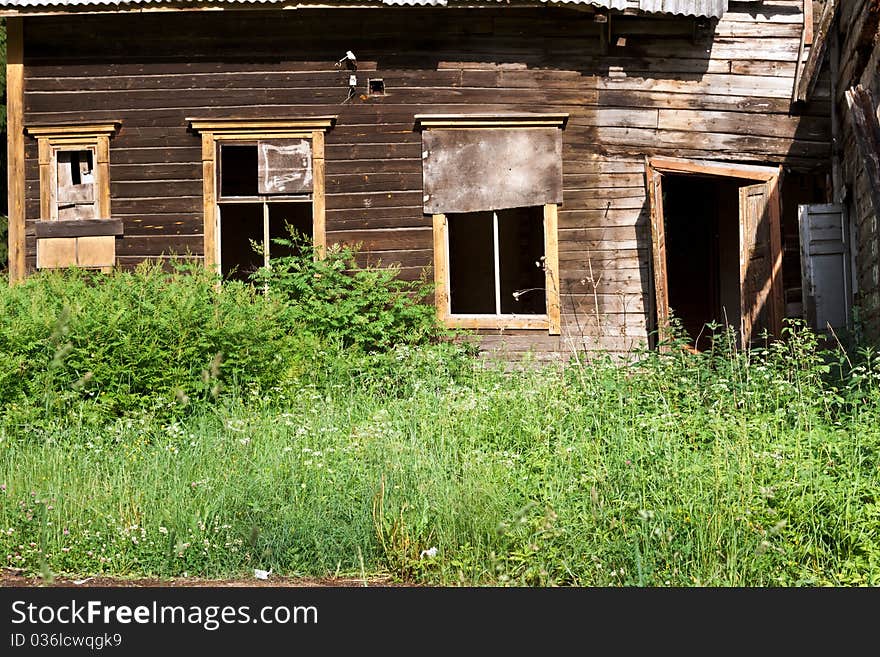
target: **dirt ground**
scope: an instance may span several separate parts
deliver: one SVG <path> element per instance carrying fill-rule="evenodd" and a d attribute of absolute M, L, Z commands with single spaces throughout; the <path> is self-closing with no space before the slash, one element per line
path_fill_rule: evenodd
<path fill-rule="evenodd" d="M 0 587 L 41 587 L 45 586 L 82 588 L 89 587 L 275 587 L 327 587 L 400 586 L 401 584 L 379 578 L 326 578 L 286 577 L 270 574 L 268 579 L 248 578 L 225 579 L 175 578 L 170 579 L 146 578 L 120 578 L 99 576 L 78 578 L 54 577 L 50 583 L 39 577 L 27 577 L 11 569 L 3 568 L 0 572 Z"/>

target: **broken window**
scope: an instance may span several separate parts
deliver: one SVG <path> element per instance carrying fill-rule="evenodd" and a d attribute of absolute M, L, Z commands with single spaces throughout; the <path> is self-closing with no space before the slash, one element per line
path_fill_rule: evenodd
<path fill-rule="evenodd" d="M 39 149 L 40 193 L 40 219 L 35 227 L 37 268 L 58 268 L 71 266 L 106 269 L 114 267 L 116 238 L 123 233 L 123 223 L 110 217 L 109 141 L 119 128 L 118 122 L 104 124 L 33 126 L 27 128 L 27 134 L 37 139 Z"/>
<path fill-rule="evenodd" d="M 314 236 L 312 216 L 312 158 L 310 141 L 305 139 L 286 139 L 267 141 L 220 143 L 219 150 L 218 201 L 220 233 L 218 238 L 221 272 L 224 277 L 246 280 L 260 267 L 269 266 L 272 259 L 297 253 L 298 248 L 278 243 L 278 239 L 290 240 L 292 236 L 312 240 Z"/>
<path fill-rule="evenodd" d="M 557 230 L 557 208 L 562 199 L 561 134 L 566 115 L 536 114 L 528 115 L 417 115 L 422 128 L 424 213 L 433 215 L 435 296 L 439 317 L 449 326 L 471 328 L 541 328 L 557 335 L 560 331 Z"/>
<path fill-rule="evenodd" d="M 57 218 L 62 220 L 69 219 L 92 219 L 97 218 L 97 207 L 95 190 L 94 151 L 90 150 L 70 150 L 58 151 L 56 155 L 57 163 L 57 185 L 56 190 Z"/>

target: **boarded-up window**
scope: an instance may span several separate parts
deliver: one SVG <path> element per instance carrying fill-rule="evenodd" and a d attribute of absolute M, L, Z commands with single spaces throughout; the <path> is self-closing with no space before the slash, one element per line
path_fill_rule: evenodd
<path fill-rule="evenodd" d="M 57 151 L 56 190 L 57 218 L 61 220 L 72 219 L 92 219 L 97 218 L 97 209 L 95 189 L 94 154 L 92 150 Z"/>
<path fill-rule="evenodd" d="M 424 212 L 429 214 L 477 212 L 562 203 L 562 131 L 553 127 L 525 129 L 459 129 L 425 130 L 422 135 L 423 163 Z"/>
<path fill-rule="evenodd" d="M 38 141 L 39 167 L 40 218 L 35 227 L 37 268 L 61 268 L 71 266 L 107 270 L 116 264 L 116 240 L 124 233 L 122 221 L 111 219 L 110 196 L 110 140 L 120 126 L 119 121 L 99 124 L 66 124 L 31 126 L 26 128 L 26 133 Z"/>

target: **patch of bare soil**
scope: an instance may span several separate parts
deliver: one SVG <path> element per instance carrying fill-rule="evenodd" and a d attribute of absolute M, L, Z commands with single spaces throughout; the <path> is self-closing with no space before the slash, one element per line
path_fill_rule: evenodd
<path fill-rule="evenodd" d="M 285 577 L 272 574 L 266 579 L 255 578 L 207 579 L 189 577 L 164 579 L 154 578 L 130 578 L 98 576 L 77 578 L 55 577 L 49 582 L 40 577 L 27 577 L 11 569 L 0 569 L 0 587 L 72 587 L 76 588 L 93 587 L 365 587 L 406 586 L 388 579 L 378 578 L 335 578 Z"/>

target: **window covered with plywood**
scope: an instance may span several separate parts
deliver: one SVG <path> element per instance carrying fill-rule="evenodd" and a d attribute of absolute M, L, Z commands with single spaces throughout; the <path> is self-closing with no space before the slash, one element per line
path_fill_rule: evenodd
<path fill-rule="evenodd" d="M 423 211 L 433 217 L 435 296 L 439 317 L 448 326 L 468 328 L 495 328 L 546 329 L 552 334 L 560 333 L 557 228 L 557 209 L 562 200 L 562 130 L 566 115 L 532 114 L 528 115 L 420 115 L 416 117 L 422 128 Z"/>

